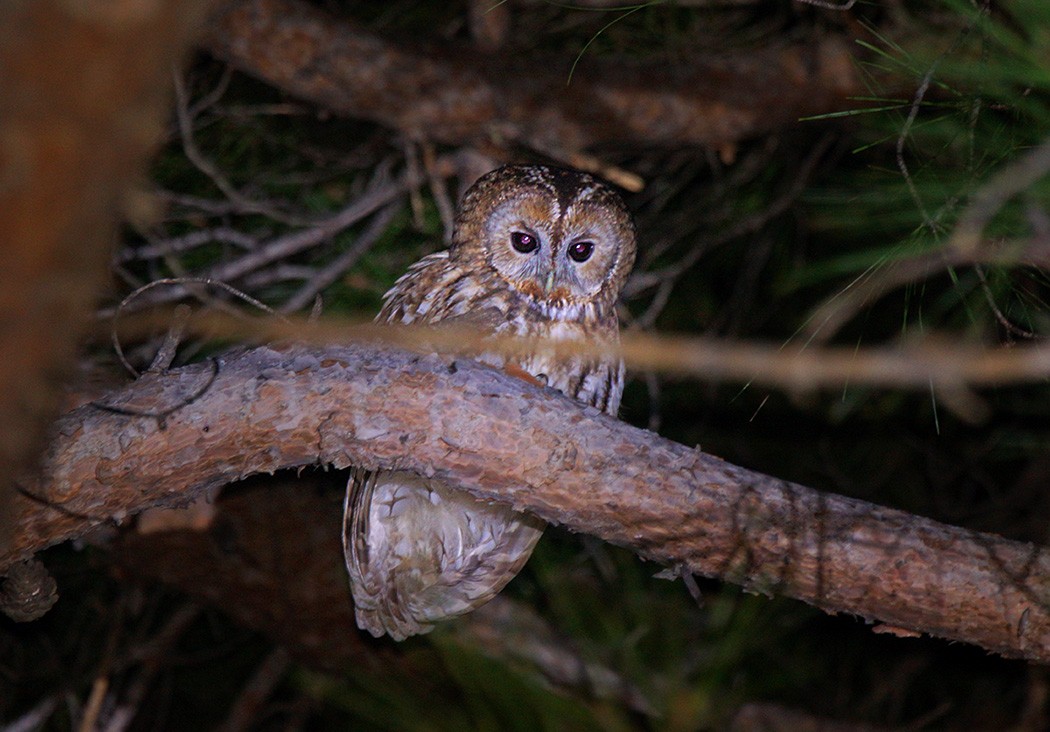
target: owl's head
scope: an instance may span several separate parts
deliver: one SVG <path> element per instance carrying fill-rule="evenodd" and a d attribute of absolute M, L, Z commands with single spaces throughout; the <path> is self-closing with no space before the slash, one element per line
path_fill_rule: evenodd
<path fill-rule="evenodd" d="M 636 250 L 636 236 L 632 217 L 617 192 L 591 175 L 577 171 L 537 165 L 513 165 L 500 168 L 481 177 L 466 193 L 457 219 L 450 255 L 466 261 L 485 261 L 503 281 L 527 297 L 553 309 L 588 304 L 611 306 L 615 301 L 633 266 Z"/>

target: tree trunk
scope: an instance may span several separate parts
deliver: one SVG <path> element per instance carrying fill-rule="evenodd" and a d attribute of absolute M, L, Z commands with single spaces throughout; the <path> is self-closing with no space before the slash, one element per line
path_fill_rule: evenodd
<path fill-rule="evenodd" d="M 119 214 L 131 208 L 127 196 L 159 138 L 167 108 L 173 65 L 185 51 L 209 3 L 205 0 L 189 2 L 72 3 L 53 0 L 9 0 L 0 4 L 0 285 L 0 503 L 0 549 L 10 542 L 12 479 L 30 466 L 41 447 L 45 430 L 58 411 L 60 378 L 70 372 L 77 339 L 85 332 L 104 282 Z"/>

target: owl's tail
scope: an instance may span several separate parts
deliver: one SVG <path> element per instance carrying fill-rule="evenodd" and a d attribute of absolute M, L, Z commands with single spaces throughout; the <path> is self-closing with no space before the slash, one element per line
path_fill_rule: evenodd
<path fill-rule="evenodd" d="M 377 637 L 388 634 L 396 640 L 431 631 L 436 623 L 468 613 L 493 598 L 519 572 L 531 554 L 546 525 L 541 519 L 515 511 L 508 506 L 483 502 L 440 481 L 405 472 L 354 470 L 348 484 L 344 510 L 343 545 L 358 626 Z"/>

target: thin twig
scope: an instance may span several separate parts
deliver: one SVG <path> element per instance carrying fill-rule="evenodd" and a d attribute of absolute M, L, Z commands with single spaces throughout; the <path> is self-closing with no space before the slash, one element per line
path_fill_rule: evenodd
<path fill-rule="evenodd" d="M 233 77 L 233 67 L 228 65 L 224 67 L 221 77 L 213 90 L 199 99 L 191 106 L 187 110 L 188 115 L 191 119 L 195 119 L 203 112 L 218 103 L 225 94 Z"/>
<path fill-rule="evenodd" d="M 339 212 L 307 229 L 279 237 L 264 244 L 247 256 L 212 268 L 208 273 L 210 277 L 230 282 L 265 265 L 305 250 L 322 242 L 361 220 L 404 194 L 408 183 L 403 177 L 397 180 L 377 180 L 365 193 Z"/>
<path fill-rule="evenodd" d="M 115 353 L 122 364 L 133 376 L 138 377 L 139 373 L 127 360 L 120 342 L 118 324 L 121 314 L 130 302 L 144 293 L 156 287 L 173 285 L 182 286 L 191 283 L 218 287 L 269 314 L 281 317 L 272 308 L 247 294 L 223 282 L 207 278 L 183 278 L 166 278 L 153 281 L 137 289 L 125 297 L 113 312 L 111 324 L 111 340 Z"/>
<path fill-rule="evenodd" d="M 213 183 L 240 212 L 262 214 L 277 221 L 291 225 L 301 225 L 309 222 L 298 217 L 288 215 L 268 203 L 251 199 L 240 192 L 235 187 L 213 162 L 206 157 L 196 144 L 193 127 L 193 118 L 188 100 L 188 94 L 181 75 L 177 70 L 172 73 L 176 100 L 175 109 L 183 151 L 189 161 L 210 179 Z"/>
<path fill-rule="evenodd" d="M 549 142 L 535 137 L 521 141 L 531 148 L 555 160 L 581 170 L 595 174 L 633 194 L 642 191 L 645 186 L 645 181 L 641 176 L 614 165 L 606 163 L 599 158 L 579 150 L 569 150 L 563 149 Z"/>
<path fill-rule="evenodd" d="M 291 662 L 288 654 L 283 648 L 277 648 L 262 661 L 245 685 L 220 728 L 224 732 L 238 732 L 252 728 L 260 708 L 284 676 Z"/>
<path fill-rule="evenodd" d="M 295 312 L 305 307 L 314 300 L 317 295 L 336 281 L 360 259 L 382 236 L 391 221 L 400 209 L 400 202 L 395 202 L 380 210 L 374 217 L 369 225 L 346 251 L 319 271 L 298 291 L 287 300 L 280 308 L 280 312 L 285 313 Z"/>
<path fill-rule="evenodd" d="M 443 225 L 445 244 L 450 243 L 454 234 L 455 208 L 445 184 L 445 176 L 441 175 L 436 162 L 436 154 L 433 144 L 425 143 L 423 147 L 423 162 L 431 193 Z"/>
<path fill-rule="evenodd" d="M 662 423 L 661 396 L 661 387 L 659 377 L 651 371 L 647 371 L 643 373 L 643 379 L 646 385 L 649 402 L 649 410 L 648 429 L 655 433 L 659 433 Z"/>
<path fill-rule="evenodd" d="M 174 361 L 177 349 L 183 335 L 191 313 L 191 308 L 185 304 L 178 304 L 173 312 L 172 321 L 161 347 L 146 372 L 157 373 L 168 369 Z"/>
<path fill-rule="evenodd" d="M 185 603 L 173 613 L 164 626 L 149 643 L 132 650 L 129 654 L 129 658 L 142 660 L 142 666 L 132 685 L 114 710 L 105 726 L 101 728 L 101 732 L 122 732 L 128 728 L 141 708 L 144 700 L 171 649 L 185 631 L 201 615 L 201 607 L 193 603 Z"/>
<path fill-rule="evenodd" d="M 406 164 L 406 172 L 407 182 L 413 226 L 418 230 L 424 229 L 425 225 L 424 204 L 420 189 L 422 177 L 415 141 L 406 141 L 403 147 Z"/>
<path fill-rule="evenodd" d="M 94 732 L 96 722 L 101 711 L 102 705 L 105 700 L 109 687 L 110 680 L 108 676 L 100 675 L 95 678 L 92 684 L 91 690 L 84 710 L 84 714 L 78 727 L 78 732 Z"/>
<path fill-rule="evenodd" d="M 835 11 L 849 11 L 855 4 L 857 0 L 845 0 L 845 2 L 839 3 L 832 2 L 829 0 L 794 0 L 797 2 Z"/>
<path fill-rule="evenodd" d="M 934 276 L 951 268 L 984 264 L 1006 266 L 1026 265 L 1044 267 L 1050 265 L 1050 249 L 1045 241 L 1004 242 L 995 250 L 985 246 L 967 251 L 953 246 L 941 247 L 931 252 L 887 263 L 880 262 L 872 266 L 841 290 L 821 303 L 807 319 L 807 324 L 803 331 L 805 341 L 826 342 L 863 307 L 874 302 L 887 293 L 904 285 Z"/>
<path fill-rule="evenodd" d="M 340 211 L 306 229 L 283 235 L 261 244 L 244 256 L 215 266 L 197 276 L 180 278 L 185 281 L 207 284 L 230 288 L 226 282 L 234 281 L 266 266 L 321 243 L 356 223 L 405 193 L 405 178 L 394 181 L 382 179 L 374 181 L 369 190 Z M 175 301 L 192 294 L 186 286 L 175 285 L 176 279 L 156 281 L 174 285 L 162 293 L 143 298 L 141 290 L 136 293 L 136 306 L 141 307 Z M 97 314 L 101 317 L 111 317 L 115 311 L 111 309 L 103 309 Z M 128 304 L 122 303 L 120 309 L 126 309 Z"/>
<path fill-rule="evenodd" d="M 813 148 L 800 166 L 790 186 L 768 206 L 761 211 L 721 230 L 717 234 L 696 243 L 690 251 L 673 264 L 657 271 L 633 274 L 624 289 L 624 298 L 630 299 L 642 291 L 669 281 L 675 282 L 694 266 L 712 248 L 759 230 L 771 220 L 788 210 L 803 192 L 817 164 L 834 140 L 831 134 L 824 136 Z M 654 315 L 649 320 L 656 320 Z"/>
<path fill-rule="evenodd" d="M 912 177 L 904 157 L 904 148 L 930 86 L 941 63 L 959 47 L 976 25 L 976 19 L 958 33 L 951 43 L 931 64 L 923 76 L 915 93 L 907 116 L 896 141 L 895 152 L 896 163 L 904 179 L 911 196 L 922 217 L 923 223 L 935 237 L 939 230 L 939 224 L 928 213 Z M 980 8 L 977 19 L 989 12 L 987 3 Z"/>
<path fill-rule="evenodd" d="M 240 258 L 218 265 L 195 277 L 182 279 L 188 281 L 230 287 L 226 282 L 233 281 L 267 265 L 314 246 L 356 223 L 403 194 L 406 184 L 404 177 L 392 182 L 379 175 L 366 193 L 335 214 L 307 229 L 278 237 L 258 246 L 255 250 Z M 138 293 L 138 305 L 143 307 L 149 305 L 175 301 L 191 293 L 185 286 L 173 286 L 162 294 L 144 298 Z M 114 316 L 114 310 L 106 309 L 99 312 L 100 317 Z M 127 304 L 122 303 L 121 308 L 126 308 Z M 164 281 L 171 285 L 175 281 Z"/>
<path fill-rule="evenodd" d="M 144 260 L 185 252 L 213 242 L 232 244 L 245 250 L 251 251 L 259 246 L 260 234 L 249 234 L 228 226 L 213 228 L 193 231 L 181 236 L 152 240 L 148 244 L 138 247 L 128 247 L 122 250 L 117 259 L 122 262 Z"/>
<path fill-rule="evenodd" d="M 1016 336 L 1027 340 L 1041 338 L 1040 334 L 1021 328 L 1008 319 L 996 303 L 983 266 L 975 265 L 974 270 L 978 276 L 983 294 L 989 307 L 997 321 L 1004 329 L 1008 336 Z"/>
<path fill-rule="evenodd" d="M 245 290 L 251 291 L 278 283 L 284 283 L 292 281 L 311 281 L 317 274 L 318 268 L 306 265 L 291 264 L 277 261 L 274 265 L 258 271 L 246 276 L 241 282 Z"/>
<path fill-rule="evenodd" d="M 244 212 L 241 207 L 226 199 L 213 199 L 162 189 L 154 190 L 154 195 L 164 202 L 191 209 L 195 214 L 204 213 L 214 216 L 226 216 Z"/>
<path fill-rule="evenodd" d="M 107 636 L 105 648 L 87 701 L 81 718 L 77 727 L 79 732 L 95 732 L 103 704 L 107 697 L 111 682 L 110 675 L 116 660 L 116 655 L 119 639 L 124 629 L 125 601 L 123 597 L 117 602 L 115 610 L 110 617 L 110 628 Z"/>

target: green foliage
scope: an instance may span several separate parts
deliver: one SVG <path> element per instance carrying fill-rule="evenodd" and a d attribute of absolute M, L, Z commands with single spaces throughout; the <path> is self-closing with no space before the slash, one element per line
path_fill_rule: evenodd
<path fill-rule="evenodd" d="M 1046 138 L 1050 125 L 1050 69 L 1046 64 L 1048 23 L 1045 5 L 1037 2 L 1005 2 L 994 17 L 981 6 L 954 0 L 943 5 L 951 11 L 936 25 L 896 42 L 872 29 L 875 41 L 860 43 L 872 56 L 864 66 L 881 87 L 851 114 L 857 125 L 853 154 L 857 159 L 807 194 L 813 232 L 827 235 L 839 250 L 785 275 L 778 288 L 782 292 L 840 282 L 845 291 L 854 285 L 853 277 L 865 278 L 889 265 L 934 252 L 952 253 L 951 233 L 974 199 L 998 184 L 993 176 L 1015 164 Z M 904 290 L 904 301 L 894 306 L 907 316 L 898 325 L 902 330 L 978 326 L 977 333 L 996 328 L 989 302 L 1022 328 L 1039 332 L 1045 324 L 1043 275 L 1004 258 L 983 268 L 980 280 L 971 272 L 946 267 L 944 280 L 930 279 Z M 984 227 L 984 247 L 994 251 L 1011 242 L 1015 253 L 1031 238 L 1039 235 L 1033 215 L 1050 204 L 1050 182 L 1043 178 L 1000 206 Z M 887 99 L 887 90 L 912 81 L 909 95 Z M 863 330 L 868 338 L 875 335 L 868 320 Z M 841 246 L 853 242 L 850 252 L 839 253 Z M 1018 287 L 1019 280 L 1037 287 Z"/>

